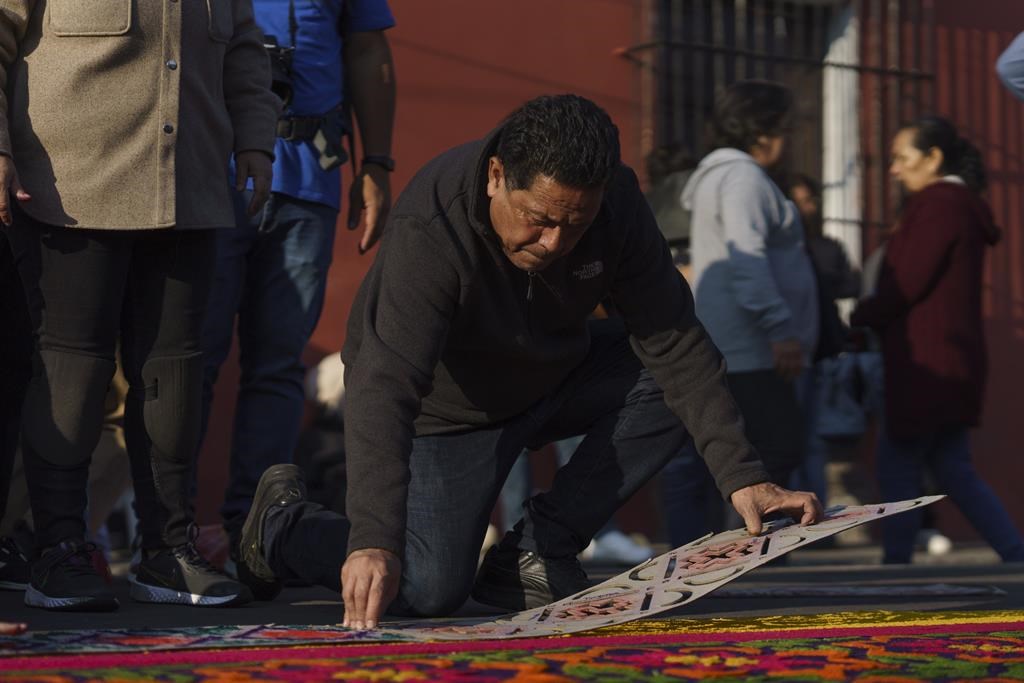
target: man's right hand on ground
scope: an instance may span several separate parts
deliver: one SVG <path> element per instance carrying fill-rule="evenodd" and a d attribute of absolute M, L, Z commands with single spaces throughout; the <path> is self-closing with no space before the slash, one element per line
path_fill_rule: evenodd
<path fill-rule="evenodd" d="M 397 595 L 402 568 L 401 562 L 397 556 L 387 550 L 371 548 L 354 551 L 349 555 L 341 571 L 342 594 L 345 610 L 343 626 L 355 629 L 372 629 L 376 627 L 381 616 Z"/>
<path fill-rule="evenodd" d="M 771 344 L 775 370 L 784 380 L 795 380 L 803 370 L 803 355 L 800 343 L 795 339 L 787 339 Z"/>
<path fill-rule="evenodd" d="M 32 197 L 21 187 L 13 160 L 9 156 L 0 154 L 0 221 L 5 226 L 9 226 L 13 223 L 12 208 L 10 202 L 12 196 L 19 201 L 29 201 Z"/>

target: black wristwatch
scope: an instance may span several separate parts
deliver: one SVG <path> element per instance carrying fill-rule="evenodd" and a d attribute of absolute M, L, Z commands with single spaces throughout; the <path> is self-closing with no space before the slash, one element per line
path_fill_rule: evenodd
<path fill-rule="evenodd" d="M 389 156 L 379 155 L 368 155 L 362 158 L 361 166 L 369 164 L 377 165 L 389 172 L 393 172 L 395 168 L 395 160 Z"/>

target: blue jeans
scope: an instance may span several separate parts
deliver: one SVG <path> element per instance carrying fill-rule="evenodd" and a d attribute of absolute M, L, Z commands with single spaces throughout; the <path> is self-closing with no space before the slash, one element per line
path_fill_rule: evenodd
<path fill-rule="evenodd" d="M 725 507 L 721 495 L 707 466 L 691 440 L 684 447 L 664 468 L 661 479 L 663 508 L 671 547 L 676 548 L 712 532 L 723 531 L 725 520 Z"/>
<path fill-rule="evenodd" d="M 506 477 L 523 450 L 584 433 L 584 440 L 555 476 L 551 488 L 530 498 L 507 541 L 545 557 L 566 557 L 579 553 L 615 511 L 680 449 L 689 437 L 678 418 L 666 407 L 661 390 L 633 354 L 623 330 L 598 323 L 588 357 L 553 394 L 542 399 L 523 414 L 500 425 L 454 434 L 414 437 L 411 456 L 406 541 L 399 596 L 390 608 L 391 613 L 414 616 L 440 616 L 458 609 L 472 590 L 478 555 L 490 515 Z M 271 511 L 264 525 L 264 550 L 271 568 L 282 578 L 296 577 L 339 591 L 340 569 L 347 555 L 348 519 L 311 502 Z"/>
<path fill-rule="evenodd" d="M 803 411 L 805 445 L 804 458 L 794 471 L 790 480 L 790 489 L 808 491 L 815 493 L 823 506 L 827 506 L 827 483 L 826 468 L 828 456 L 827 445 L 817 432 L 818 422 L 817 418 L 820 388 L 820 367 L 816 365 L 804 370 L 795 383 L 797 399 Z"/>
<path fill-rule="evenodd" d="M 202 339 L 205 362 L 203 389 L 203 434 L 206 429 L 214 387 L 221 366 L 230 351 L 237 316 L 241 374 L 233 427 L 229 482 L 221 512 L 228 532 L 237 535 L 247 514 L 260 476 L 271 465 L 292 461 L 304 408 L 304 367 L 300 357 L 321 315 L 328 270 L 331 263 L 337 213 L 334 208 L 274 193 L 255 217 L 244 215 L 251 192 L 235 193 L 236 228 L 218 231 L 216 275 Z"/>
<path fill-rule="evenodd" d="M 922 483 L 925 467 L 931 471 L 939 492 L 947 495 L 979 533 L 1005 561 L 1024 561 L 1024 541 L 1009 515 L 990 487 L 978 475 L 970 459 L 968 432 L 966 428 L 955 428 L 918 438 L 896 440 L 889 436 L 883 427 L 879 440 L 877 465 L 880 489 L 884 501 L 895 501 L 922 496 Z M 916 533 L 921 528 L 923 510 L 913 510 L 883 519 L 884 563 L 907 563 L 911 561 Z"/>

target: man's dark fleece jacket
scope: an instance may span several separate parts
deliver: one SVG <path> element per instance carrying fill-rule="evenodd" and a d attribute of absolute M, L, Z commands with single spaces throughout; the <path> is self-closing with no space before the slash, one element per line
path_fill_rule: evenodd
<path fill-rule="evenodd" d="M 696 317 L 691 291 L 676 269 L 633 171 L 620 165 L 606 190 L 599 215 L 572 252 L 535 275 L 516 268 L 504 254 L 490 223 L 486 186 L 488 161 L 497 145 L 497 130 L 486 139 L 456 147 L 428 163 L 411 181 L 392 210 L 380 250 L 354 301 L 342 354 L 346 367 L 345 433 L 348 477 L 347 514 L 352 524 L 348 551 L 378 547 L 403 556 L 412 437 L 469 431 L 498 424 L 520 414 L 559 386 L 589 352 L 588 317 L 597 304 L 609 296 L 630 332 L 632 347 L 665 393 L 666 401 L 688 428 L 724 496 L 769 478 L 744 435 L 742 419 L 726 387 L 724 361 Z"/>

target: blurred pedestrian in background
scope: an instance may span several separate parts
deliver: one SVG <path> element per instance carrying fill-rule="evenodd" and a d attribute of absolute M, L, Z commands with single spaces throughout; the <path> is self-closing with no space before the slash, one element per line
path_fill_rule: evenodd
<path fill-rule="evenodd" d="M 875 294 L 856 307 L 850 322 L 877 330 L 881 338 L 885 378 L 885 409 L 877 456 L 879 483 L 883 500 L 909 499 L 921 495 L 924 470 L 931 470 L 940 492 L 948 495 L 977 531 L 1006 561 L 1024 561 L 1024 541 L 996 495 L 977 474 L 971 461 L 968 429 L 979 424 L 987 370 L 987 357 L 981 312 L 982 274 L 986 249 L 998 243 L 1001 233 L 980 193 L 987 184 L 980 154 L 947 120 L 926 116 L 902 128 L 893 139 L 891 173 L 909 195 L 898 227 L 888 243 Z M 909 563 L 922 513 L 910 512 L 883 521 L 884 562 Z"/>
<path fill-rule="evenodd" d="M 702 160 L 685 187 L 682 204 L 692 212 L 693 285 L 698 316 L 727 360 L 729 385 L 743 415 L 747 434 L 775 482 L 787 486 L 791 472 L 802 462 L 804 425 L 795 382 L 809 368 L 817 342 L 819 318 L 815 276 L 804 242 L 803 228 L 797 210 L 766 172 L 781 161 L 794 109 L 793 93 L 781 84 L 764 81 L 740 81 L 726 88 L 716 101 L 711 122 L 714 150 Z"/>

